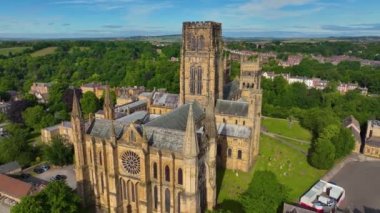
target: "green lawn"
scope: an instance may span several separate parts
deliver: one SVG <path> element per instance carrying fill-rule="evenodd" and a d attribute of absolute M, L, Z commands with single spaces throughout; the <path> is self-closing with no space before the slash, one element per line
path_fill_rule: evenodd
<path fill-rule="evenodd" d="M 284 184 L 289 190 L 289 196 L 288 201 L 293 202 L 297 202 L 302 194 L 304 194 L 320 177 L 324 175 L 326 171 L 322 170 L 318 170 L 308 165 L 306 157 L 304 154 L 267 136 L 261 136 L 260 145 L 260 154 L 253 169 L 247 173 L 241 172 L 235 173 L 229 170 L 218 170 L 218 186 L 220 186 L 220 191 L 218 195 L 218 208 L 226 209 L 235 212 L 243 212 L 242 208 L 238 200 L 239 195 L 247 189 L 250 182 L 255 171 L 262 170 L 268 170 L 273 172 L 277 177 L 280 183 Z"/>
<path fill-rule="evenodd" d="M 48 48 L 44 48 L 40 50 L 36 51 L 32 53 L 31 54 L 32 57 L 36 57 L 43 56 L 51 54 L 53 54 L 57 48 L 58 47 L 46 47 Z"/>
<path fill-rule="evenodd" d="M 309 141 L 311 140 L 312 136 L 310 132 L 302 127 L 300 125 L 298 121 L 293 121 L 292 124 L 289 124 L 289 121 L 285 119 L 282 119 L 265 117 L 262 120 L 262 125 L 270 132 L 276 133 L 285 136 L 293 138 L 298 139 Z"/>
<path fill-rule="evenodd" d="M 15 54 L 20 53 L 26 49 L 31 48 L 29 47 L 12 47 L 10 48 L 0 48 L 0 55 L 8 56 L 9 54 L 10 53 Z"/>

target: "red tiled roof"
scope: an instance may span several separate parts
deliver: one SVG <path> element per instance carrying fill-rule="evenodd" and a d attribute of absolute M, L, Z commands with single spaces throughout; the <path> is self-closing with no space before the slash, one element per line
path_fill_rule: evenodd
<path fill-rule="evenodd" d="M 24 196 L 28 195 L 32 188 L 32 185 L 28 183 L 24 182 L 14 178 L 10 177 L 6 175 L 0 174 L 0 193 L 4 194 L 20 199 Z"/>

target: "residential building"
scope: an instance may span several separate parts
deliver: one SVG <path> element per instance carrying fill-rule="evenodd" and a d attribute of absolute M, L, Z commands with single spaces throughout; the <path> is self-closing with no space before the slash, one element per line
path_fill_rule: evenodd
<path fill-rule="evenodd" d="M 363 151 L 364 154 L 369 156 L 374 157 L 380 158 L 380 120 L 369 120 L 367 123 L 367 129 L 365 139 L 365 143 Z"/>
<path fill-rule="evenodd" d="M 354 138 L 355 142 L 355 146 L 353 152 L 359 153 L 361 152 L 362 142 L 360 134 L 361 130 L 360 129 L 360 124 L 352 115 L 343 120 L 343 126 L 346 128 L 350 129 Z"/>

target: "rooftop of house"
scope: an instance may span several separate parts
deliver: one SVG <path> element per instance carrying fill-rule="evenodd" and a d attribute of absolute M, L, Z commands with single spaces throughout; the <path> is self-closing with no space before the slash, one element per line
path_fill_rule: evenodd
<path fill-rule="evenodd" d="M 356 120 L 354 116 L 350 115 L 350 116 L 344 119 L 343 121 L 343 125 L 346 127 L 350 126 L 348 125 L 352 125 L 354 126 L 360 130 L 360 124 L 358 120 L 357 119 Z"/>
<path fill-rule="evenodd" d="M 13 161 L 2 165 L 0 165 L 0 174 L 5 174 L 12 171 L 19 169 L 21 169 L 21 167 L 17 161 Z"/>
<path fill-rule="evenodd" d="M 368 145 L 369 146 L 376 147 L 380 147 L 380 137 L 369 137 L 371 138 L 367 138 L 365 142 L 366 146 Z"/>
<path fill-rule="evenodd" d="M 153 101 L 152 105 L 165 106 L 174 108 L 178 106 L 179 95 L 178 94 L 174 94 L 163 92 L 155 92 L 153 96 Z"/>
<path fill-rule="evenodd" d="M 30 184 L 19 180 L 8 176 L 3 174 L 0 174 L 0 193 L 3 194 L 19 199 L 27 195 L 31 192 L 32 188 L 32 185 Z"/>

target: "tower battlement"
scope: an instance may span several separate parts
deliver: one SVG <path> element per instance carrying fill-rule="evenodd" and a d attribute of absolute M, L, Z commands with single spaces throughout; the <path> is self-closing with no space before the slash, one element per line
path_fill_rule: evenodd
<path fill-rule="evenodd" d="M 193 21 L 191 22 L 183 22 L 184 29 L 185 28 L 212 28 L 210 27 L 215 28 L 221 28 L 221 23 L 216 22 L 212 21 Z"/>

